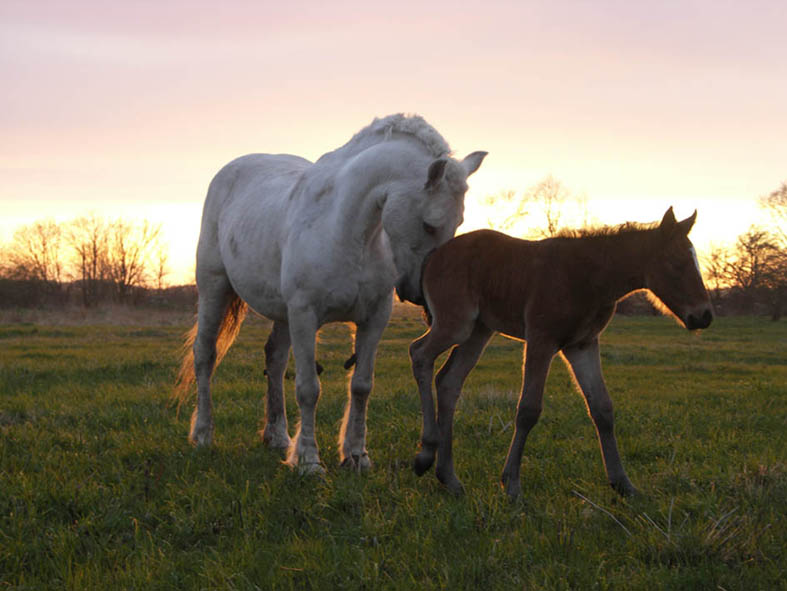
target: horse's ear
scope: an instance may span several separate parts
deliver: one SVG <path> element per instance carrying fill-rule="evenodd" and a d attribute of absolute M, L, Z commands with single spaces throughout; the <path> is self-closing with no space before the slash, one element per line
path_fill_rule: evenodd
<path fill-rule="evenodd" d="M 697 214 L 697 210 L 695 209 L 694 213 L 689 217 L 682 221 L 677 224 L 681 231 L 684 235 L 688 235 L 694 224 L 696 220 Z"/>
<path fill-rule="evenodd" d="M 677 223 L 672 206 L 671 205 L 664 215 L 662 219 L 659 227 L 663 235 L 668 237 L 671 236 L 677 226 Z"/>
<path fill-rule="evenodd" d="M 444 177 L 447 161 L 446 159 L 442 158 L 441 159 L 437 159 L 432 162 L 428 170 L 427 176 L 427 180 L 424 186 L 425 190 L 431 190 L 435 188 Z"/>
<path fill-rule="evenodd" d="M 488 152 L 484 151 L 476 151 L 466 156 L 462 161 L 461 164 L 465 170 L 467 176 L 469 176 L 475 172 L 480 166 Z"/>

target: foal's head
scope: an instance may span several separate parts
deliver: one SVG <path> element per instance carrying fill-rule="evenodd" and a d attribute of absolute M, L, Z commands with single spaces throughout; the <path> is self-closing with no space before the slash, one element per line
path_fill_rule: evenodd
<path fill-rule="evenodd" d="M 384 229 L 389 238 L 398 275 L 395 285 L 397 294 L 401 300 L 408 300 L 417 304 L 424 303 L 420 283 L 421 269 L 425 258 L 433 249 L 452 238 L 463 219 L 465 193 L 467 189 L 466 178 L 477 170 L 487 153 L 481 151 L 472 153 L 460 161 L 445 156 L 431 161 L 420 175 L 415 175 L 411 182 L 400 184 L 386 200 L 382 217 Z"/>
<path fill-rule="evenodd" d="M 671 206 L 665 214 L 657 230 L 658 249 L 651 263 L 646 270 L 646 286 L 688 330 L 707 328 L 714 318 L 709 296 L 704 286 L 696 254 L 688 235 L 696 219 L 696 211 L 688 219 L 678 222 L 675 217 Z"/>

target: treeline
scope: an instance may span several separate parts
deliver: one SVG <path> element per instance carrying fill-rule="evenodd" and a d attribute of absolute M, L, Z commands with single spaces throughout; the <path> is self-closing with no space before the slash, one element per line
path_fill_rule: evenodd
<path fill-rule="evenodd" d="M 70 303 L 90 307 L 109 302 L 135 305 L 152 304 L 162 307 L 192 306 L 196 292 L 193 286 L 174 288 L 166 286 L 168 256 L 160 225 L 102 218 L 92 214 L 59 224 L 49 219 L 18 228 L 9 244 L 0 247 L 0 307 L 40 307 Z M 777 321 L 787 310 L 787 183 L 783 183 L 778 189 L 758 199 L 760 207 L 768 213 L 769 223 L 762 227 L 752 227 L 730 246 L 713 248 L 702 257 L 704 277 L 718 315 L 767 314 Z M 552 177 L 547 178 L 518 197 L 513 191 L 487 200 L 506 214 L 500 229 L 511 231 L 513 224 L 522 218 L 537 219 L 538 237 L 554 235 L 558 231 L 564 210 L 583 210 L 583 224 L 587 224 L 587 199 L 573 194 Z M 620 313 L 637 314 L 654 313 L 646 297 L 635 296 L 619 304 Z"/>
<path fill-rule="evenodd" d="M 68 303 L 76 303 L 90 308 L 106 302 L 138 304 L 156 294 L 162 295 L 166 290 L 165 279 L 169 272 L 167 248 L 162 239 L 162 227 L 145 221 L 135 222 L 89 215 L 61 223 L 50 220 L 39 221 L 16 230 L 11 241 L 0 248 L 0 307 L 38 307 Z"/>

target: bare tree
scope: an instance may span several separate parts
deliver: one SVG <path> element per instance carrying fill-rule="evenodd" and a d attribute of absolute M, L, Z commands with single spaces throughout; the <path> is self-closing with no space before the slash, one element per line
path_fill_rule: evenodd
<path fill-rule="evenodd" d="M 495 209 L 497 216 L 487 216 L 487 226 L 494 227 L 502 231 L 510 230 L 515 223 L 524 218 L 527 214 L 527 200 L 524 196 L 518 197 L 516 192 L 510 189 L 501 191 L 496 195 L 488 196 L 484 199 L 484 203 L 487 207 Z"/>
<path fill-rule="evenodd" d="M 583 226 L 587 225 L 589 219 L 586 195 L 573 195 L 556 177 L 549 175 L 532 187 L 520 194 L 512 190 L 502 191 L 499 194 L 485 198 L 485 205 L 497 209 L 495 218 L 488 216 L 487 222 L 490 227 L 495 227 L 503 231 L 509 231 L 527 218 L 527 234 L 535 238 L 550 237 L 558 233 L 568 204 L 576 201 L 576 209 L 581 213 L 579 222 Z M 533 214 L 537 214 L 536 219 L 528 219 Z"/>
<path fill-rule="evenodd" d="M 153 225 L 146 221 L 137 224 L 119 219 L 110 224 L 110 234 L 108 253 L 108 263 L 109 277 L 114 284 L 117 298 L 121 301 L 127 301 L 135 287 L 142 287 L 146 285 L 152 265 L 152 261 L 161 233 L 161 225 Z"/>
<path fill-rule="evenodd" d="M 545 218 L 546 223 L 546 227 L 541 229 L 541 234 L 546 237 L 554 236 L 560 228 L 560 222 L 566 202 L 571 198 L 571 194 L 562 183 L 551 175 L 549 175 L 528 191 L 527 197 L 529 201 L 536 203 L 540 208 Z"/>
<path fill-rule="evenodd" d="M 53 290 L 61 288 L 64 270 L 62 245 L 63 239 L 61 228 L 52 220 L 36 221 L 30 225 L 21 227 L 16 230 L 6 255 L 9 275 L 15 278 L 41 281 L 47 289 Z"/>
<path fill-rule="evenodd" d="M 783 182 L 779 188 L 767 195 L 759 198 L 759 206 L 771 215 L 774 227 L 773 230 L 779 240 L 781 248 L 787 248 L 787 182 Z"/>
<path fill-rule="evenodd" d="M 75 277 L 80 281 L 84 306 L 93 306 L 99 302 L 105 285 L 109 278 L 108 258 L 109 238 L 109 227 L 106 221 L 94 214 L 73 220 L 67 227 L 67 240 L 72 249 L 74 258 Z"/>
<path fill-rule="evenodd" d="M 739 236 L 735 245 L 730 249 L 715 249 L 712 253 L 707 266 L 709 277 L 718 286 L 726 285 L 731 292 L 742 301 L 743 307 L 748 312 L 754 311 L 757 304 L 767 306 L 773 319 L 777 320 L 781 317 L 787 295 L 787 256 L 784 249 L 779 248 L 778 236 L 760 228 L 753 227 L 747 232 Z"/>

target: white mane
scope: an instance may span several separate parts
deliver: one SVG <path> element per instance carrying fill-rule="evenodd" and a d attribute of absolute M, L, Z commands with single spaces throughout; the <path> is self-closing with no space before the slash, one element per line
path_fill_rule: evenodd
<path fill-rule="evenodd" d="M 339 159 L 347 159 L 371 146 L 387 140 L 395 133 L 411 136 L 421 142 L 432 157 L 437 158 L 448 156 L 452 152 L 444 137 L 420 116 L 416 115 L 395 114 L 380 118 L 375 118 L 372 123 L 358 132 L 344 145 L 320 157 L 314 165 L 320 166 L 326 164 L 330 164 Z"/>

